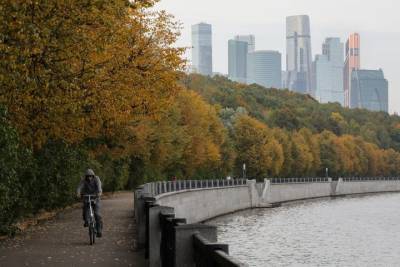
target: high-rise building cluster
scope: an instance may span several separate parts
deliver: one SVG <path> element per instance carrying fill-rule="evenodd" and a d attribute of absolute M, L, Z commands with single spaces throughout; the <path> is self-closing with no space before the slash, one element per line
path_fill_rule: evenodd
<path fill-rule="evenodd" d="M 264 50 L 255 50 L 255 35 L 237 35 L 228 41 L 228 77 L 233 81 L 250 84 L 255 83 L 268 88 L 286 88 L 292 91 L 310 95 L 322 103 L 336 102 L 347 108 L 363 108 L 375 111 L 383 111 L 388 112 L 388 83 L 382 70 L 369 70 L 361 69 L 360 36 L 357 32 L 350 35 L 345 46 L 338 37 L 327 37 L 322 45 L 322 54 L 316 54 L 313 61 L 311 42 L 310 17 L 306 15 L 299 16 L 290 16 L 286 18 L 286 70 L 282 71 L 282 57 L 280 51 Z M 204 23 L 192 25 L 192 71 L 205 75 L 213 75 L 212 62 L 212 25 Z"/>

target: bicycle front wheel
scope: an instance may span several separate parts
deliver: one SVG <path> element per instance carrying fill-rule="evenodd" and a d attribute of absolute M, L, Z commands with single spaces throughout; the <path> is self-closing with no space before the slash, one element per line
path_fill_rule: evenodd
<path fill-rule="evenodd" d="M 93 245 L 95 242 L 95 238 L 96 234 L 95 229 L 93 224 L 90 224 L 89 227 L 89 231 L 90 245 Z"/>

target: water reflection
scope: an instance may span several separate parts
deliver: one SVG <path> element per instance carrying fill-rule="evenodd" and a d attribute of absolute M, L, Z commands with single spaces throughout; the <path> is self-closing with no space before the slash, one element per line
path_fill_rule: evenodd
<path fill-rule="evenodd" d="M 400 266 L 400 194 L 382 194 L 359 197 L 351 197 L 296 203 L 272 209 L 260 209 L 250 210 L 215 219 L 211 223 L 218 226 L 218 240 L 230 244 L 230 254 L 252 266 Z"/>

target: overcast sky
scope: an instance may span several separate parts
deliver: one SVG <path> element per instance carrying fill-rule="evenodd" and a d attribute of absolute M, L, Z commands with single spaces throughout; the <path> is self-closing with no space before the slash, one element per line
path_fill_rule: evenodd
<path fill-rule="evenodd" d="M 313 55 L 321 53 L 322 43 L 326 37 L 340 37 L 344 43 L 350 32 L 357 32 L 361 34 L 361 67 L 367 69 L 375 69 L 382 68 L 389 83 L 390 112 L 400 112 L 400 73 L 399 69 L 400 59 L 400 0 L 382 0 L 378 1 L 364 0 L 281 0 L 277 1 L 265 0 L 249 0 L 245 1 L 231 0 L 161 0 L 157 7 L 166 10 L 175 16 L 183 25 L 182 35 L 178 43 L 179 46 L 191 47 L 191 36 L 190 25 L 205 21 L 213 25 L 213 67 L 215 72 L 227 73 L 227 45 L 228 40 L 237 34 L 254 34 L 256 38 L 256 50 L 279 50 L 282 54 L 283 64 L 285 64 L 285 16 L 305 14 L 309 15 L 311 20 L 312 48 Z"/>

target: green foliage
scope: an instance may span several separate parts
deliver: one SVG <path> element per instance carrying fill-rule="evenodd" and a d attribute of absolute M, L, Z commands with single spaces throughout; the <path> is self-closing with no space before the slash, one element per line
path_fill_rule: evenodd
<path fill-rule="evenodd" d="M 12 226 L 19 219 L 23 216 L 36 213 L 40 210 L 45 209 L 49 210 L 67 205 L 73 201 L 74 193 L 81 174 L 85 166 L 85 156 L 79 149 L 71 147 L 61 143 L 51 142 L 45 145 L 40 152 L 33 154 L 24 148 L 19 142 L 16 132 L 5 119 L 5 113 L 4 109 L 0 109 L 0 221 L 0 234 L 11 233 L 15 230 Z"/>
<path fill-rule="evenodd" d="M 19 153 L 19 148 L 17 136 L 15 130 L 9 125 L 5 119 L 6 114 L 5 109 L 0 106 L 0 233 L 5 232 L 13 221 L 13 215 L 20 204 L 18 200 L 21 196 L 19 179 L 18 174 L 18 165 L 20 164 Z"/>

